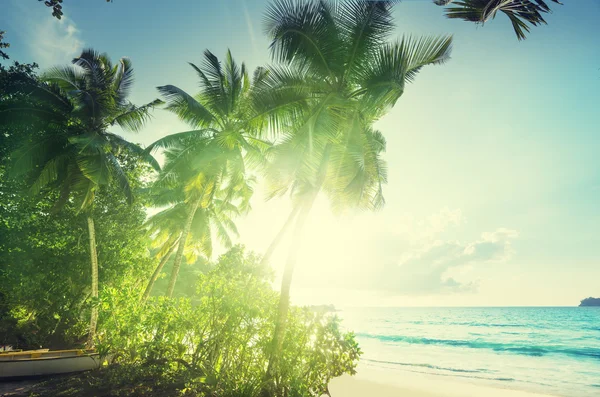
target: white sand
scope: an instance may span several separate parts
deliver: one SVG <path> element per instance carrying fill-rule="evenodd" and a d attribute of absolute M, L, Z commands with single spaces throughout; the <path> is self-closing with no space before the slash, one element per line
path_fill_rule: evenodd
<path fill-rule="evenodd" d="M 396 373 L 362 369 L 357 376 L 343 376 L 332 381 L 329 388 L 332 397 L 553 397 L 551 396 L 507 388 L 483 386 L 451 379 L 441 379 L 437 376 L 406 373 Z"/>

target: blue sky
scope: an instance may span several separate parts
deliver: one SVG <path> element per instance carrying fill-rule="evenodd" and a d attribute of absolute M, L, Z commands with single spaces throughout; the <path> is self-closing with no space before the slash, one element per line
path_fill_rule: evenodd
<path fill-rule="evenodd" d="M 572 305 L 588 295 L 600 295 L 600 89 L 600 3 L 596 0 L 567 0 L 547 17 L 549 25 L 533 29 L 527 40 L 518 43 L 507 20 L 500 16 L 483 27 L 442 17 L 442 9 L 426 1 L 405 1 L 396 7 L 397 34 L 454 34 L 453 57 L 447 64 L 424 69 L 390 113 L 378 125 L 388 140 L 389 183 L 385 191 L 387 204 L 382 212 L 355 214 L 336 219 L 322 198 L 309 221 L 305 247 L 299 261 L 292 294 L 296 301 L 370 305 Z M 138 104 L 157 98 L 156 85 L 173 84 L 193 93 L 198 85 L 188 62 L 199 62 L 206 47 L 221 57 L 229 47 L 236 58 L 252 68 L 269 63 L 268 43 L 262 31 L 262 16 L 266 2 L 246 0 L 154 2 L 139 0 L 116 0 L 110 5 L 101 0 L 65 1 L 66 16 L 61 22 L 51 18 L 49 10 L 35 0 L 8 0 L 7 12 L 0 16 L 0 27 L 7 33 L 12 59 L 38 62 L 42 68 L 68 62 L 81 48 L 90 46 L 113 57 L 130 56 L 137 71 L 132 100 Z M 255 210 L 240 222 L 241 242 L 256 250 L 264 250 L 290 209 L 286 199 L 265 203 L 259 190 L 253 204 Z M 130 139 L 147 145 L 159 137 L 187 128 L 162 110 L 146 130 Z M 274 266 L 280 271 L 286 252 L 285 243 L 275 257 Z"/>

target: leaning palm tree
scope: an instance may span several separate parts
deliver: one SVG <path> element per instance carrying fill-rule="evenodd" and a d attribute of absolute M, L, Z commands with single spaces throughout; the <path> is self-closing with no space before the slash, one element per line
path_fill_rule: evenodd
<path fill-rule="evenodd" d="M 530 26 L 537 26 L 542 24 L 546 24 L 543 14 L 550 13 L 551 9 L 545 1 L 541 0 L 434 0 L 435 4 L 442 6 L 453 5 L 446 9 L 446 15 L 448 18 L 459 19 L 480 24 L 484 24 L 490 20 L 495 18 L 498 13 L 501 13 L 508 17 L 519 40 L 525 39 L 530 30 Z M 555 3 L 562 4 L 557 0 L 549 0 Z"/>
<path fill-rule="evenodd" d="M 444 63 L 451 52 L 451 37 L 404 38 L 396 42 L 387 41 L 394 28 L 391 12 L 394 1 L 311 1 L 277 0 L 269 6 L 266 16 L 266 31 L 271 39 L 271 56 L 276 63 L 256 90 L 254 105 L 258 112 L 266 114 L 273 130 L 279 131 L 279 142 L 272 151 L 273 161 L 267 172 L 271 196 L 277 196 L 290 192 L 293 202 L 293 211 L 287 222 L 294 223 L 294 237 L 283 275 L 279 310 L 268 373 L 272 373 L 285 332 L 292 276 L 304 223 L 318 194 L 324 191 L 337 211 L 347 208 L 378 209 L 384 205 L 382 186 L 386 180 L 386 168 L 380 156 L 386 146 L 382 135 L 371 126 L 392 107 L 403 93 L 407 82 L 411 82 L 423 66 Z"/>
<path fill-rule="evenodd" d="M 119 153 L 126 151 L 140 157 L 158 169 L 157 162 L 140 147 L 109 131 L 114 125 L 130 131 L 139 131 L 149 118 L 151 109 L 163 102 L 156 100 L 142 106 L 136 106 L 127 100 L 133 81 L 133 71 L 130 60 L 122 58 L 114 67 L 106 54 L 100 54 L 88 48 L 72 62 L 74 66 L 52 68 L 42 76 L 44 83 L 32 91 L 45 98 L 52 97 L 54 103 L 60 103 L 61 128 L 58 132 L 50 135 L 40 132 L 14 153 L 11 171 L 14 176 L 27 174 L 33 177 L 31 192 L 36 194 L 45 187 L 56 188 L 61 192 L 56 207 L 62 206 L 72 197 L 78 202 L 80 212 L 86 215 L 89 237 L 91 272 L 91 296 L 95 301 L 98 297 L 98 261 L 96 247 L 95 229 L 92 211 L 95 195 L 101 186 L 115 183 L 131 203 L 133 197 L 128 178 L 119 161 Z M 1 110 L 11 114 L 46 111 L 49 122 L 56 123 L 56 112 L 37 108 L 28 109 L 15 104 Z M 88 345 L 93 344 L 99 311 L 94 303 L 91 314 L 89 330 Z"/>
<path fill-rule="evenodd" d="M 184 255 L 187 263 L 192 263 L 200 256 L 209 259 L 213 252 L 213 241 L 217 238 L 220 244 L 226 248 L 232 248 L 232 241 L 231 236 L 239 236 L 237 228 L 232 218 L 241 215 L 240 208 L 248 208 L 247 201 L 250 197 L 245 195 L 240 191 L 228 201 L 222 200 L 216 195 L 207 207 L 199 209 L 195 212 L 184 251 Z M 151 216 L 146 223 L 149 233 L 152 238 L 152 246 L 158 249 L 156 257 L 160 260 L 150 279 L 142 297 L 142 302 L 146 301 L 150 294 L 158 276 L 178 245 L 189 209 L 185 202 L 185 193 L 180 189 L 170 189 L 154 195 L 154 204 L 162 206 L 168 205 L 169 207 Z"/>
<path fill-rule="evenodd" d="M 251 86 L 265 78 L 265 71 L 258 67 L 251 82 L 244 64 L 239 67 L 228 50 L 224 65 L 209 51 L 205 51 L 202 67 L 190 64 L 200 78 L 200 93 L 194 97 L 177 87 L 169 85 L 158 88 L 167 100 L 167 110 L 176 114 L 195 130 L 173 134 L 159 140 L 148 147 L 148 152 L 157 149 L 173 149 L 155 185 L 181 188 L 184 196 L 182 200 L 187 208 L 187 215 L 182 228 L 166 296 L 172 296 L 192 224 L 197 210 L 209 208 L 215 199 L 228 202 L 241 195 L 246 206 L 252 193 L 247 166 L 259 166 L 264 163 L 264 152 L 271 144 L 257 137 L 255 131 L 262 127 L 261 118 L 252 114 L 251 97 Z"/>

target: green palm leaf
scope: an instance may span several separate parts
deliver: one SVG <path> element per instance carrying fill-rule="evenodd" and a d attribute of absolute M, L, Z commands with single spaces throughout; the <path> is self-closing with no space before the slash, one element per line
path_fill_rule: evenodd
<path fill-rule="evenodd" d="M 122 128 L 129 131 L 138 132 L 144 127 L 151 117 L 151 111 L 165 102 L 159 99 L 155 99 L 154 101 L 142 106 L 136 106 L 130 103 L 126 105 L 122 113 L 119 114 L 110 121 L 109 120 L 109 125 L 117 124 Z"/>
<path fill-rule="evenodd" d="M 166 99 L 167 105 L 166 109 L 174 113 L 185 122 L 195 127 L 209 126 L 214 119 L 214 117 L 208 109 L 207 109 L 194 98 L 181 89 L 172 85 L 167 85 L 156 88 Z"/>

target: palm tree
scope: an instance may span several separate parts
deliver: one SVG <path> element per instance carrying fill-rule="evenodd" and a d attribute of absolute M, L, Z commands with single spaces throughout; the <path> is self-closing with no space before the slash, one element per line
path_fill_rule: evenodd
<path fill-rule="evenodd" d="M 335 210 L 340 211 L 346 208 L 377 209 L 384 205 L 382 186 L 386 181 L 386 167 L 380 156 L 386 146 L 382 134 L 372 128 L 372 124 L 386 113 L 402 95 L 407 82 L 411 82 L 423 66 L 444 63 L 451 52 L 451 37 L 404 38 L 394 43 L 386 42 L 394 27 L 391 11 L 394 1 L 311 1 L 277 0 L 267 9 L 265 30 L 271 39 L 271 56 L 277 64 L 269 68 L 269 73 L 258 85 L 254 99 L 255 108 L 270 119 L 271 128 L 281 132 L 281 137 L 272 154 L 274 159 L 266 174 L 270 187 L 270 197 L 291 193 L 294 213 L 287 222 L 295 222 L 293 241 L 283 275 L 279 310 L 268 373 L 272 372 L 285 332 L 292 276 L 304 224 L 319 191 L 326 193 Z"/>
<path fill-rule="evenodd" d="M 543 14 L 552 12 L 550 8 L 544 0 L 461 0 L 457 1 L 453 0 L 434 0 L 435 4 L 442 6 L 453 5 L 445 10 L 448 18 L 458 19 L 483 24 L 492 19 L 494 19 L 499 12 L 508 17 L 519 40 L 525 39 L 527 34 L 531 28 L 527 25 L 537 26 L 542 24 L 546 24 Z M 549 0 L 557 4 L 563 4 L 556 0 Z"/>
<path fill-rule="evenodd" d="M 230 203 L 235 197 L 242 197 L 246 207 L 252 191 L 249 181 L 246 166 L 260 166 L 264 161 L 263 155 L 270 143 L 257 137 L 256 133 L 263 125 L 260 117 L 253 116 L 250 98 L 252 83 L 259 83 L 267 73 L 261 68 L 257 68 L 252 82 L 248 76 L 245 65 L 238 66 L 228 50 L 224 65 L 208 49 L 204 54 L 204 61 L 201 67 L 190 64 L 200 78 L 200 93 L 194 97 L 177 87 L 170 85 L 158 87 L 168 103 L 167 109 L 191 126 L 194 130 L 169 135 L 152 144 L 147 150 L 176 148 L 154 185 L 181 188 L 184 196 L 181 201 L 186 205 L 187 215 L 183 224 L 168 289 L 167 296 L 172 295 L 189 235 L 197 210 L 210 208 L 215 198 Z M 248 208 L 239 208 L 243 212 Z"/>
<path fill-rule="evenodd" d="M 246 210 L 250 207 L 247 202 L 250 198 L 247 191 L 240 190 L 226 202 L 216 194 L 206 208 L 197 209 L 193 218 L 184 250 L 184 255 L 188 263 L 195 261 L 200 254 L 207 259 L 212 257 L 214 236 L 218 238 L 219 242 L 226 248 L 232 248 L 231 235 L 239 236 L 236 225 L 233 221 L 234 217 L 241 215 L 240 207 Z M 160 260 L 150 279 L 141 300 L 145 303 L 151 292 L 155 281 L 177 246 L 181 238 L 183 225 L 185 224 L 189 209 L 185 202 L 185 193 L 182 187 L 178 189 L 164 189 L 151 195 L 155 205 L 161 206 L 168 205 L 169 207 L 151 216 L 146 223 L 150 234 L 153 238 L 152 246 L 160 248 L 156 255 Z M 166 154 L 168 164 L 169 158 L 178 156 L 170 149 Z"/>
<path fill-rule="evenodd" d="M 119 161 L 119 153 L 126 151 L 134 154 L 159 169 L 157 162 L 141 148 L 108 130 L 115 125 L 130 131 L 139 131 L 149 118 L 151 109 L 162 103 L 159 99 L 138 107 L 127 100 L 133 81 L 133 71 L 130 60 L 122 58 L 114 67 L 106 54 L 100 54 L 91 49 L 86 49 L 72 62 L 74 66 L 52 68 L 41 77 L 45 82 L 35 89 L 34 94 L 44 98 L 52 98 L 53 110 L 37 108 L 33 109 L 14 104 L 2 110 L 10 114 L 45 113 L 51 123 L 62 123 L 58 133 L 36 135 L 13 154 L 12 175 L 31 175 L 34 179 L 31 188 L 31 193 L 37 193 L 45 187 L 60 189 L 60 198 L 55 207 L 60 208 L 72 196 L 77 200 L 81 212 L 86 215 L 89 237 L 91 272 L 91 296 L 95 301 L 98 297 L 98 261 L 96 247 L 95 229 L 92 211 L 95 194 L 101 186 L 115 182 L 130 202 L 134 199 L 128 179 Z M 90 321 L 88 345 L 93 345 L 99 310 L 94 302 Z"/>

